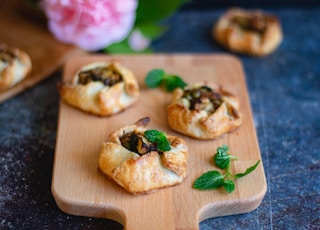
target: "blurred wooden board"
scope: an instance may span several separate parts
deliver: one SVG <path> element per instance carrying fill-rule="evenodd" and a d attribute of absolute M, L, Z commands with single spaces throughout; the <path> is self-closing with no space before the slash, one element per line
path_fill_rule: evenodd
<path fill-rule="evenodd" d="M 10 0 L 0 0 L 0 43 L 4 43 L 10 46 L 19 48 L 28 53 L 31 58 L 33 66 L 32 72 L 21 82 L 12 88 L 5 91 L 0 91 L 0 103 L 16 95 L 26 89 L 33 86 L 50 75 L 52 73 L 58 68 L 70 57 L 85 52 L 76 47 L 59 43 L 47 29 L 46 19 L 40 10 L 33 9 L 25 3 L 28 1 Z"/>
<path fill-rule="evenodd" d="M 141 87 L 141 97 L 138 103 L 120 114 L 105 118 L 87 114 L 70 106 L 63 102 L 60 103 L 59 121 L 53 173 L 52 190 L 57 205 L 65 212 L 76 215 L 108 218 L 122 223 L 126 229 L 198 229 L 199 222 L 208 218 L 248 212 L 253 210 L 259 206 L 266 192 L 267 188 L 263 164 L 259 164 L 256 170 L 247 176 L 236 181 L 236 188 L 234 192 L 228 195 L 223 189 L 208 191 L 193 190 L 192 185 L 196 178 L 206 171 L 218 169 L 212 164 L 212 159 L 217 147 L 227 143 L 232 154 L 238 156 L 239 160 L 232 162 L 232 167 L 237 173 L 242 172 L 261 158 L 242 66 L 239 60 L 232 56 L 226 55 L 170 55 L 160 54 L 154 55 L 109 56 L 105 55 L 77 57 L 68 61 L 65 66 L 63 76 L 64 81 L 71 81 L 74 74 L 81 66 L 94 61 L 102 60 L 106 61 L 119 60 L 134 72 Z M 98 170 L 98 157 L 100 148 L 103 142 L 107 141 L 109 133 L 125 125 L 133 123 L 145 116 L 149 116 L 151 120 L 151 127 L 184 138 L 188 144 L 189 153 L 187 178 L 179 185 L 159 190 L 153 193 L 145 195 L 132 195 L 111 181 L 105 178 Z M 147 72 L 154 68 L 163 68 L 169 73 L 180 75 L 190 84 L 203 80 L 207 80 L 220 84 L 239 98 L 244 121 L 241 127 L 235 131 L 216 140 L 201 141 L 186 137 L 174 132 L 168 127 L 166 117 L 166 107 L 172 95 L 160 89 L 147 89 L 143 82 Z"/>

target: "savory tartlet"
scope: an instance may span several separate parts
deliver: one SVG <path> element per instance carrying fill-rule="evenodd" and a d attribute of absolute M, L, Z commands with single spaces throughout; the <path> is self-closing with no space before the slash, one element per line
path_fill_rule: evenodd
<path fill-rule="evenodd" d="M 241 116 L 239 110 L 239 100 L 233 95 L 222 88 L 222 87 L 212 83 L 206 82 L 200 82 L 182 89 L 178 88 L 173 92 L 171 101 L 167 108 L 167 117 L 169 126 L 174 130 L 191 137 L 198 139 L 213 139 L 235 129 L 241 125 Z"/>
<path fill-rule="evenodd" d="M 58 89 L 63 100 L 69 104 L 83 111 L 100 116 L 109 116 L 124 110 L 134 104 L 139 99 L 140 93 L 138 83 L 133 73 L 128 69 L 118 62 L 107 63 L 103 62 L 94 62 L 82 67 L 75 75 L 72 83 L 66 83 L 58 84 Z"/>
<path fill-rule="evenodd" d="M 264 56 L 269 54 L 277 48 L 283 39 L 283 34 L 279 20 L 274 16 L 266 13 L 260 10 L 246 10 L 239 8 L 233 8 L 228 10 L 225 14 L 220 17 L 213 27 L 212 33 L 214 38 L 220 45 L 233 52 L 242 53 L 254 56 Z"/>
<path fill-rule="evenodd" d="M 109 141 L 102 144 L 99 157 L 98 163 L 100 171 L 109 178 L 110 178 L 127 191 L 134 194 L 139 194 L 152 192 L 159 189 L 179 184 L 183 181 L 187 174 L 187 162 L 188 154 L 186 144 L 183 139 L 169 135 L 165 135 L 170 147 L 162 151 L 158 142 L 150 141 L 146 136 L 147 127 L 150 122 L 150 117 L 145 117 L 131 125 L 125 126 L 110 134 Z"/>
<path fill-rule="evenodd" d="M 13 87 L 24 79 L 30 72 L 32 68 L 32 63 L 30 58 L 28 54 L 24 51 L 20 49 L 2 44 L 0 46 L 0 90 L 6 90 Z"/>

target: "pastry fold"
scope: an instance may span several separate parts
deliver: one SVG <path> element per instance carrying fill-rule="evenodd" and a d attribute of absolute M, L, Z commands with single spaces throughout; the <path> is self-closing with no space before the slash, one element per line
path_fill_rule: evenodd
<path fill-rule="evenodd" d="M 163 188 L 179 184 L 183 181 L 187 174 L 187 162 L 188 154 L 186 144 L 183 139 L 174 136 L 166 135 L 171 147 L 171 150 L 162 152 L 154 148 L 146 153 L 140 154 L 123 146 L 123 139 L 125 136 L 133 134 L 143 136 L 150 121 L 151 120 L 147 117 L 141 119 L 134 124 L 126 126 L 110 134 L 110 140 L 102 144 L 98 162 L 99 168 L 103 174 L 110 178 L 127 191 L 134 194 L 148 193 Z"/>
<path fill-rule="evenodd" d="M 242 121 L 240 112 L 239 111 L 239 102 L 236 97 L 219 86 L 215 84 L 206 82 L 200 82 L 194 85 L 186 87 L 185 89 L 177 88 L 173 93 L 171 101 L 167 108 L 167 117 L 169 126 L 174 130 L 196 139 L 213 139 L 231 131 L 240 126 Z"/>
<path fill-rule="evenodd" d="M 212 34 L 216 41 L 227 49 L 234 52 L 247 54 L 254 56 L 264 56 L 269 54 L 277 48 L 283 39 L 283 34 L 279 20 L 274 15 L 269 15 L 260 10 L 246 10 L 238 8 L 233 8 L 228 10 L 225 14 L 221 16 L 217 22 L 213 27 Z"/>
<path fill-rule="evenodd" d="M 58 84 L 58 89 L 63 100 L 67 103 L 83 111 L 100 116 L 109 116 L 124 110 L 132 105 L 138 100 L 140 95 L 138 83 L 133 73 L 128 69 L 118 62 L 113 62 L 110 64 L 102 62 L 94 62 L 83 67 L 76 73 L 71 84 L 67 83 Z M 113 73 L 117 74 L 118 76 L 116 81 L 112 83 L 99 74 L 103 75 L 104 71 L 109 71 L 111 76 L 108 78 L 114 78 Z M 87 74 L 89 79 L 84 80 L 81 76 Z M 95 73 L 94 71 L 99 72 L 96 70 L 101 70 L 102 73 Z M 94 72 L 90 75 L 87 73 L 91 71 Z"/>
<path fill-rule="evenodd" d="M 3 44 L 0 47 L 0 91 L 8 89 L 14 86 L 23 80 L 30 72 L 32 68 L 32 64 L 31 60 L 29 56 L 26 52 L 14 47 L 9 47 Z"/>

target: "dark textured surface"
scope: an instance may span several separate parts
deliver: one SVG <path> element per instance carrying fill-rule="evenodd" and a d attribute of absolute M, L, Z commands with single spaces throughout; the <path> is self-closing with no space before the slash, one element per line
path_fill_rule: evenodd
<path fill-rule="evenodd" d="M 278 7 L 297 7 L 299 8 L 304 7 L 315 6 L 319 5 L 319 1 L 317 0 L 225 0 L 221 1 L 217 0 L 188 0 L 184 6 L 183 5 L 183 9 L 198 9 L 196 10 L 211 9 L 222 8 L 238 6 L 239 7 L 245 7 L 249 8 L 256 7 L 260 8 L 263 7 L 273 7 L 271 8 Z"/>
<path fill-rule="evenodd" d="M 244 66 L 259 142 L 268 184 L 267 194 L 259 207 L 250 213 L 232 216 L 209 219 L 200 223 L 200 229 L 320 229 L 320 104 L 320 33 L 319 29 L 320 15 L 320 6 L 308 9 L 288 8 L 280 8 L 264 9 L 277 15 L 283 24 L 284 40 L 275 53 L 263 58 L 254 58 L 238 55 Z M 68 215 L 59 210 L 55 203 L 50 190 L 57 128 L 59 96 L 54 85 L 60 80 L 62 72 L 58 71 L 42 83 L 5 102 L 0 105 L 0 229 L 122 229 L 121 224 L 108 220 Z M 163 37 L 154 42 L 153 47 L 156 52 L 167 53 L 206 53 L 227 52 L 212 41 L 210 33 L 211 25 L 225 9 L 211 9 L 206 11 L 184 10 L 164 22 L 171 27 Z"/>

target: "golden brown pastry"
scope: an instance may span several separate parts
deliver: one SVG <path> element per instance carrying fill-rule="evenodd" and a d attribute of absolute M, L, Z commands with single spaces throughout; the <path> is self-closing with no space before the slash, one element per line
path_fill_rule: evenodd
<path fill-rule="evenodd" d="M 185 135 L 198 139 L 212 139 L 229 132 L 235 129 L 241 125 L 241 118 L 239 110 L 239 102 L 237 98 L 230 93 L 226 91 L 219 86 L 212 83 L 205 82 L 201 82 L 192 86 L 188 86 L 184 90 L 178 87 L 173 93 L 171 102 L 167 108 L 168 123 L 171 128 Z"/>
<path fill-rule="evenodd" d="M 118 62 L 113 62 L 110 64 L 102 62 L 95 62 L 82 67 L 75 75 L 72 84 L 62 83 L 58 88 L 62 99 L 69 104 L 81 110 L 100 116 L 109 116 L 124 110 L 135 103 L 139 98 L 140 93 L 138 83 L 133 73 Z"/>
<path fill-rule="evenodd" d="M 259 10 L 246 10 L 238 8 L 232 8 L 222 15 L 213 28 L 213 36 L 218 43 L 231 51 L 256 56 L 264 56 L 274 51 L 282 41 L 283 37 L 281 26 L 279 20 L 275 16 L 269 15 Z"/>
<path fill-rule="evenodd" d="M 2 44 L 0 47 L 0 90 L 5 90 L 10 88 L 17 84 L 25 78 L 31 70 L 32 66 L 31 60 L 28 54 L 20 49 L 6 46 Z"/>
<path fill-rule="evenodd" d="M 146 128 L 150 122 L 150 117 L 145 117 L 136 122 L 135 124 L 126 126 L 110 134 L 110 141 L 103 143 L 100 153 L 98 162 L 99 168 L 106 176 L 110 178 L 129 192 L 134 194 L 149 193 L 158 189 L 178 184 L 182 182 L 186 176 L 187 172 L 187 157 L 188 159 L 187 147 L 183 139 L 168 135 L 166 137 L 170 145 L 170 150 L 163 151 L 156 142 L 152 142 L 147 139 L 145 134 Z"/>

